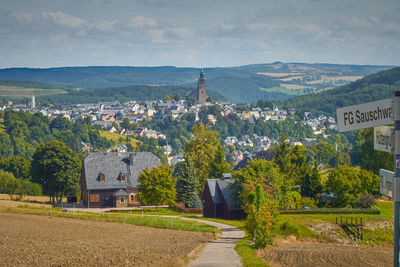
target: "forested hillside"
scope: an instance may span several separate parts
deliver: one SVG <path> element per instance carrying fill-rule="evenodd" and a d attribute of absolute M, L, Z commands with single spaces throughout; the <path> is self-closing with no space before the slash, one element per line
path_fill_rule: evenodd
<path fill-rule="evenodd" d="M 151 101 L 163 99 L 167 95 L 180 95 L 182 98 L 191 93 L 195 89 L 193 88 L 174 86 L 156 86 L 137 85 L 133 86 L 117 87 L 94 89 L 73 90 L 66 94 L 60 95 L 55 95 L 38 97 L 39 101 L 47 103 L 67 104 L 76 103 L 94 103 L 102 101 L 117 101 L 124 102 L 133 100 L 142 101 Z M 218 93 L 208 90 L 207 93 L 213 100 L 220 101 L 227 101 L 225 97 Z"/>
<path fill-rule="evenodd" d="M 303 112 L 308 111 L 315 113 L 326 113 L 332 115 L 336 114 L 336 108 L 347 106 L 379 100 L 393 97 L 393 92 L 399 90 L 400 90 L 400 68 L 398 67 L 367 76 L 361 79 L 344 86 L 318 93 L 295 97 L 287 101 L 287 107 L 293 107 Z"/>
<path fill-rule="evenodd" d="M 256 102 L 260 99 L 269 100 L 285 100 L 293 96 L 335 87 L 353 81 L 366 75 L 390 68 L 390 66 L 348 65 L 326 64 L 289 63 L 275 62 L 274 63 L 258 64 L 235 67 L 204 68 L 207 89 L 220 93 L 233 102 Z M 60 85 L 78 88 L 99 88 L 122 87 L 138 85 L 180 86 L 196 87 L 200 72 L 200 68 L 180 68 L 172 66 L 152 67 L 93 66 L 92 66 L 90 67 L 67 67 L 43 69 L 21 68 L 0 69 L 0 80 L 9 80 L 30 81 Z"/>

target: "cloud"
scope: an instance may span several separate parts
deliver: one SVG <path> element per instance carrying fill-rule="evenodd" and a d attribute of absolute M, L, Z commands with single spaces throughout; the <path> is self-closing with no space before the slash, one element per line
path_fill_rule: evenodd
<path fill-rule="evenodd" d="M 52 19 L 56 24 L 69 27 L 78 28 L 87 25 L 87 21 L 81 18 L 65 14 L 62 12 L 41 12 L 41 17 L 46 20 L 48 19 Z"/>
<path fill-rule="evenodd" d="M 153 27 L 157 26 L 157 23 L 155 19 L 143 17 L 144 16 L 136 16 L 136 17 L 131 19 L 128 23 L 128 27 L 129 26 L 133 28 Z"/>

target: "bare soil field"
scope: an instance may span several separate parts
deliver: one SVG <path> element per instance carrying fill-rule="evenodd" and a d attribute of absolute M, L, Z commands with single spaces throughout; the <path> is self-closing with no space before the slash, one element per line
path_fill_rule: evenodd
<path fill-rule="evenodd" d="M 120 266 L 124 265 L 135 266 L 176 266 L 183 263 L 185 256 L 196 248 L 212 239 L 213 235 L 209 233 L 202 233 L 150 228 L 116 223 L 34 215 L 0 212 L 0 266 Z"/>
<path fill-rule="evenodd" d="M 383 267 L 388 266 L 392 266 L 393 262 L 393 247 L 377 247 L 357 246 L 345 245 L 330 243 L 308 242 L 288 242 L 278 245 L 280 246 L 272 246 L 267 249 L 257 251 L 257 254 L 263 258 L 267 263 L 274 267 L 288 266 L 297 267 L 321 266 L 325 267 L 354 266 L 369 266 L 374 267 L 378 266 Z"/>
<path fill-rule="evenodd" d="M 22 199 L 24 201 L 32 201 L 36 202 L 45 203 L 49 202 L 49 200 L 50 200 L 48 196 L 23 196 Z M 10 200 L 10 196 L 7 194 L 0 194 L 0 200 Z M 63 198 L 63 202 L 66 203 L 67 201 L 67 199 L 65 198 Z M 23 202 L 20 202 L 20 204 L 23 204 Z"/>

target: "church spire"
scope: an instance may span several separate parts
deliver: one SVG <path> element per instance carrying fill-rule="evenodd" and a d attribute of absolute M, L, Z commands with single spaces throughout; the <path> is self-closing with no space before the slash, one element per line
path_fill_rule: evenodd
<path fill-rule="evenodd" d="M 195 100 L 200 103 L 203 104 L 205 103 L 208 97 L 206 91 L 205 80 L 205 76 L 203 70 L 203 68 L 201 68 L 200 77 L 198 81 L 198 85 L 196 91 L 194 92 Z"/>

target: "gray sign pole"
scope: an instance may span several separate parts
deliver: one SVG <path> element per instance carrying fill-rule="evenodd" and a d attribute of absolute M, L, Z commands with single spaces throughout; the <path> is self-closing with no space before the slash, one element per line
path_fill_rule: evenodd
<path fill-rule="evenodd" d="M 394 166 L 393 189 L 394 213 L 394 260 L 393 267 L 399 267 L 400 238 L 400 91 L 396 91 L 394 94 L 394 110 L 395 132 L 395 137 L 394 148 L 395 146 L 394 155 Z"/>

